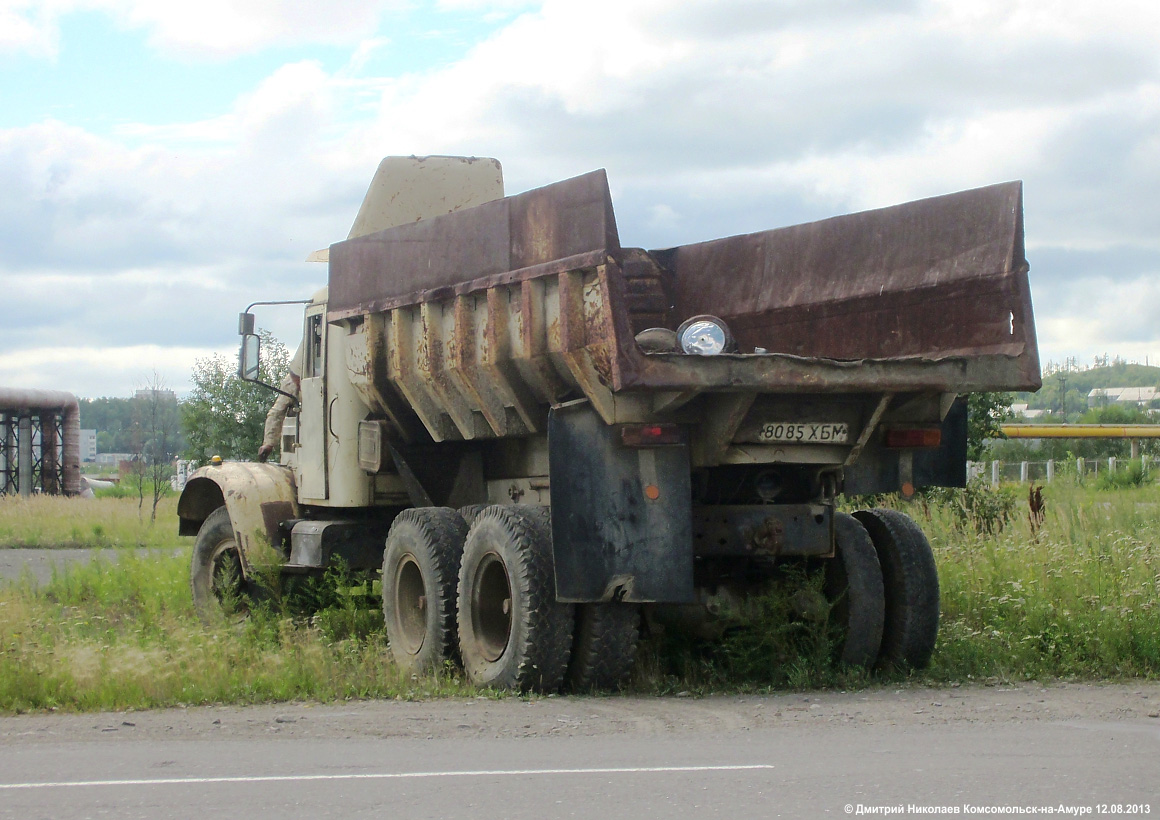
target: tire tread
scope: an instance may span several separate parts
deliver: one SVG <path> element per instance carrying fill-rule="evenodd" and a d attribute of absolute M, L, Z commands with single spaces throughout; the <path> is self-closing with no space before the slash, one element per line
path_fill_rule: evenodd
<path fill-rule="evenodd" d="M 637 605 L 623 603 L 595 603 L 578 605 L 576 612 L 576 630 L 567 676 L 567 687 L 574 692 L 616 689 L 623 684 L 635 665 L 640 631 L 640 611 Z"/>
<path fill-rule="evenodd" d="M 869 534 L 857 519 L 847 513 L 835 513 L 836 548 L 838 553 L 833 560 L 840 560 L 845 568 L 849 612 L 845 638 L 840 656 L 841 663 L 868 668 L 873 667 L 880 651 L 885 618 L 884 590 L 881 570 L 875 548 Z"/>
<path fill-rule="evenodd" d="M 554 567 L 549 513 L 545 508 L 529 505 L 495 505 L 481 511 L 471 529 L 493 525 L 500 527 L 511 553 L 504 556 L 511 574 L 512 594 L 523 596 L 522 623 L 511 627 L 521 644 L 508 649 L 515 652 L 514 663 L 504 663 L 504 657 L 496 662 L 495 675 L 474 682 L 522 691 L 554 692 L 560 688 L 567 670 L 571 650 L 573 626 L 573 606 L 556 601 Z M 469 678 L 479 674 L 468 661 L 471 651 L 464 644 L 464 627 L 468 617 L 460 610 L 460 647 Z M 469 564 L 466 560 L 460 567 L 459 592 L 461 600 L 469 600 Z M 469 533 L 467 551 L 472 550 L 472 537 Z"/>
<path fill-rule="evenodd" d="M 885 508 L 856 511 L 855 516 L 867 529 L 875 546 L 882 569 L 886 599 L 886 615 L 880 663 L 902 663 L 916 669 L 923 669 L 929 664 L 937 638 L 940 610 L 940 592 L 936 562 L 928 540 L 916 522 L 904 513 Z"/>
<path fill-rule="evenodd" d="M 388 584 L 387 573 L 392 547 L 392 537 L 398 538 L 405 534 L 415 538 L 417 544 L 426 546 L 435 571 L 434 583 L 439 595 L 440 614 L 436 624 L 435 645 L 436 651 L 427 653 L 421 663 L 410 671 L 428 671 L 420 668 L 434 666 L 446 659 L 455 660 L 457 646 L 456 633 L 458 605 L 457 590 L 460 564 L 467 527 L 456 510 L 442 507 L 409 508 L 399 514 L 392 523 L 384 549 L 384 585 Z M 384 618 L 390 631 L 391 614 L 388 610 L 392 597 L 384 587 L 383 594 Z M 392 656 L 400 667 L 411 669 L 414 659 L 409 656 L 401 657 L 391 650 Z"/>

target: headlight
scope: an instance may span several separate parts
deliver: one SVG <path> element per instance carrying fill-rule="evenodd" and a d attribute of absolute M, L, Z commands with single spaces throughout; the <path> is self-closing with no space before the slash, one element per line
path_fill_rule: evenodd
<path fill-rule="evenodd" d="M 719 318 L 709 315 L 699 315 L 686 320 L 679 328 L 677 333 L 681 349 L 687 354 L 711 356 L 731 351 L 735 344 L 727 325 Z"/>

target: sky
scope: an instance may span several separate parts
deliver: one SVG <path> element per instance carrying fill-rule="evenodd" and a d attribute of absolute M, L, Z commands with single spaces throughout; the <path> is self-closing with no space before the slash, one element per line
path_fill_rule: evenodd
<path fill-rule="evenodd" d="M 183 394 L 198 358 L 236 355 L 237 313 L 253 300 L 304 299 L 325 282 L 325 266 L 304 262 L 307 253 L 345 237 L 378 161 L 386 155 L 488 155 L 500 159 L 509 195 L 601 167 L 608 171 L 623 245 L 661 247 L 772 228 L 1013 179 L 1024 180 L 1027 251 L 1042 361 L 1089 363 L 1103 354 L 1160 364 L 1160 4 L 1150 0 L 880 0 L 434 0 L 291 0 L 0 0 L 0 385 L 68 390 L 82 397 L 125 396 L 156 380 Z M 301 315 L 285 307 L 261 318 L 290 344 Z"/>

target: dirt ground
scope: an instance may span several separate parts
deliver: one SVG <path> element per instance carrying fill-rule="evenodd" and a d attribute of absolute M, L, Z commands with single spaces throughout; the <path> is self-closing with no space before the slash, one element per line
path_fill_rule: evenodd
<path fill-rule="evenodd" d="M 455 700 L 425 702 L 365 701 L 325 705 L 296 703 L 241 707 L 197 707 L 121 713 L 23 715 L 0 718 L 0 744 L 13 744 L 110 739 L 111 735 L 135 739 L 247 739 L 272 737 L 333 739 L 414 738 L 427 739 L 597 736 L 621 733 L 666 735 L 693 732 L 733 732 L 784 726 L 875 725 L 910 727 L 956 724 L 1003 724 L 1028 722 L 1154 720 L 1160 729 L 1160 682 L 1123 684 L 1023 684 L 1012 686 L 953 686 L 945 688 L 878 689 L 856 692 L 791 693 L 763 696 L 677 697 L 549 697 Z"/>
<path fill-rule="evenodd" d="M 241 707 L 195 707 L 127 713 L 55 714 L 0 717 L 0 744 L 118 736 L 146 739 L 249 738 L 277 736 L 288 738 L 474 738 L 598 736 L 620 733 L 649 734 L 750 730 L 783 726 L 870 725 L 927 726 L 945 724 L 996 724 L 1013 722 L 1153 719 L 1160 728 L 1160 681 L 1119 684 L 1064 683 L 991 686 L 969 683 L 941 688 L 889 688 L 850 692 L 790 693 L 763 696 L 667 697 L 544 697 L 434 701 L 430 702 L 363 701 L 324 705 L 295 703 Z M 50 578 L 53 565 L 88 561 L 98 554 L 115 561 L 115 550 L 44 550 L 0 549 L 0 581 L 18 578 L 26 571 L 42 583 Z"/>

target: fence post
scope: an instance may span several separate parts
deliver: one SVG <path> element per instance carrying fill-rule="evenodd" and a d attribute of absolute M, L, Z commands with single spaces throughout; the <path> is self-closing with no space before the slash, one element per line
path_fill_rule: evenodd
<path fill-rule="evenodd" d="M 1134 460 L 1140 457 L 1139 448 L 1140 450 L 1140 444 L 1138 439 L 1130 439 L 1130 458 Z"/>
<path fill-rule="evenodd" d="M 1029 475 L 1029 462 L 1023 460 L 1020 465 L 1020 483 L 1027 483 Z"/>
<path fill-rule="evenodd" d="M 993 487 L 997 487 L 999 485 L 1000 467 L 1001 462 L 997 460 L 992 462 L 992 471 L 991 482 Z"/>
<path fill-rule="evenodd" d="M 1077 474 L 1077 478 L 1082 480 L 1084 473 L 1085 464 L 1083 458 L 1077 458 L 1076 463 Z"/>
<path fill-rule="evenodd" d="M 1055 467 L 1054 460 L 1048 459 L 1046 466 L 1046 482 L 1050 483 L 1054 480 Z"/>
<path fill-rule="evenodd" d="M 1117 461 L 1116 457 L 1109 457 L 1108 462 L 1108 468 L 1110 473 L 1115 473 L 1117 466 Z"/>
<path fill-rule="evenodd" d="M 1148 466 L 1149 458 L 1146 454 L 1141 456 L 1141 468 L 1143 473 L 1146 474 L 1148 473 Z"/>

